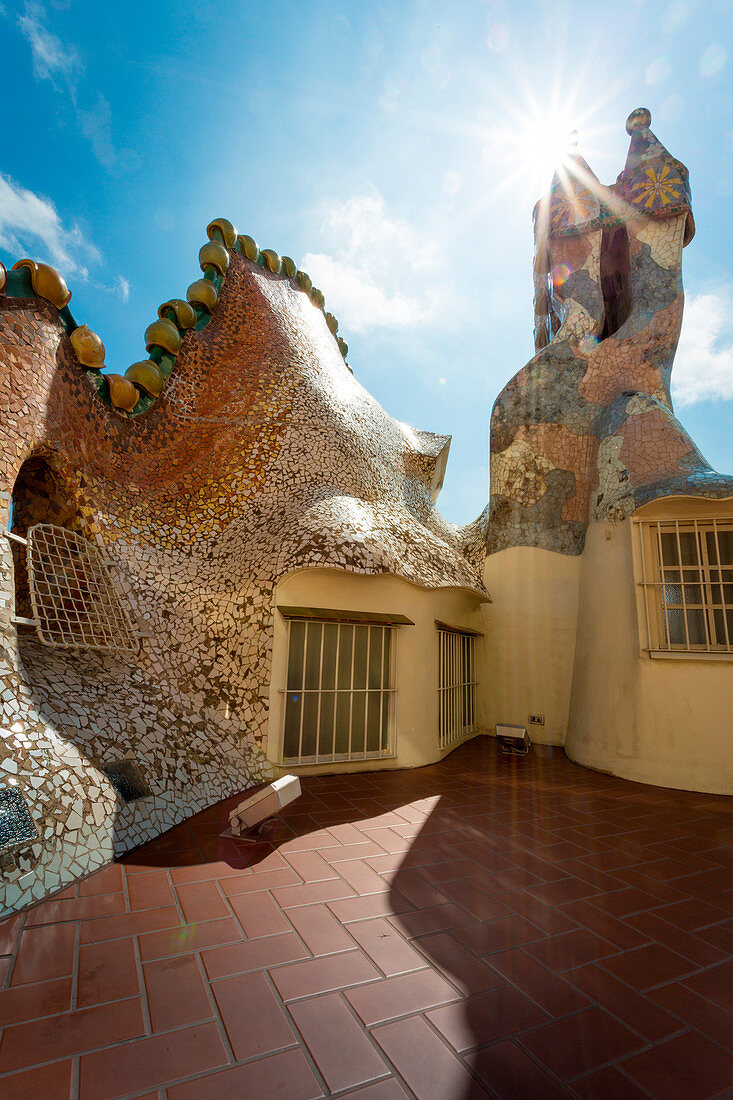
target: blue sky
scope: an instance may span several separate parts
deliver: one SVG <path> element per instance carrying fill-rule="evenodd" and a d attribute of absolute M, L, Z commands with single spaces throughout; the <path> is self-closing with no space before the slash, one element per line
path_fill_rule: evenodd
<path fill-rule="evenodd" d="M 733 17 L 729 0 L 597 3 L 406 0 L 402 2 L 128 1 L 125 5 L 69 0 L 12 4 L 0 0 L 0 50 L 6 106 L 0 168 L 0 257 L 7 265 L 26 255 L 55 264 L 73 289 L 72 313 L 103 337 L 109 367 L 120 372 L 145 355 L 143 335 L 161 300 L 182 295 L 198 273 L 196 257 L 209 219 L 224 215 L 264 246 L 290 255 L 314 277 L 350 346 L 349 360 L 362 384 L 398 419 L 454 437 L 440 508 L 452 522 L 470 522 L 486 504 L 488 419 L 495 395 L 532 354 L 531 208 L 551 178 L 551 138 L 577 126 L 582 150 L 602 182 L 611 183 L 622 168 L 628 144 L 623 122 L 634 107 L 648 106 L 658 138 L 690 168 L 697 236 L 685 253 L 686 318 L 673 383 L 677 411 L 710 462 L 733 473 Z"/>

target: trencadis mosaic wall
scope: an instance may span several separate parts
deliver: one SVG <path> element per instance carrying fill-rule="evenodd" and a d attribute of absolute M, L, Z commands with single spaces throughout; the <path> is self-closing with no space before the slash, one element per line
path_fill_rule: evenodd
<path fill-rule="evenodd" d="M 694 234 L 687 169 L 668 153 L 650 130 L 650 112 L 638 109 L 626 121 L 631 140 L 626 165 L 613 187 L 603 187 L 576 150 L 554 177 L 551 190 L 535 209 L 535 330 L 537 354 L 506 386 L 494 405 L 491 421 L 491 506 L 487 537 L 489 552 L 521 544 L 573 554 L 581 554 L 589 521 L 622 519 L 647 500 L 670 495 L 727 496 L 733 494 L 733 480 L 713 471 L 673 414 L 669 380 L 683 315 L 682 250 Z"/>
<path fill-rule="evenodd" d="M 4 522 L 17 475 L 14 527 L 43 519 L 82 532 L 102 547 L 118 587 L 145 634 L 135 657 L 46 648 L 32 629 L 13 624 L 13 552 L 20 570 L 23 547 L 3 541 L 1 686 L 5 735 L 0 746 L 0 776 L 23 789 L 40 832 L 39 842 L 4 858 L 0 910 L 32 901 L 170 826 L 193 811 L 270 774 L 263 750 L 266 735 L 274 588 L 281 576 L 304 565 L 327 565 L 362 573 L 388 572 L 426 586 L 456 585 L 482 589 L 479 573 L 463 552 L 458 531 L 440 517 L 434 507 L 449 440 L 396 423 L 359 385 L 344 362 L 345 344 L 335 338 L 335 322 L 305 276 L 219 221 L 208 228 L 219 248 L 204 246 L 200 259 L 208 278 L 192 284 L 188 298 L 167 304 L 146 335 L 151 357 L 114 378 L 98 373 L 105 354 L 99 338 L 74 322 L 50 271 L 25 266 L 8 275 L 7 295 L 0 297 L 0 353 L 4 407 L 0 467 Z M 153 797 L 121 804 L 101 769 L 106 763 L 134 755 Z M 37 288 L 15 281 L 34 276 Z"/>

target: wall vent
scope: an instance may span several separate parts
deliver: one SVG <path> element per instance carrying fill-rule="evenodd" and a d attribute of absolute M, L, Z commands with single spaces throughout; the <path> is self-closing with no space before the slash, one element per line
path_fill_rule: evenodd
<path fill-rule="evenodd" d="M 151 795 L 151 791 L 135 761 L 130 759 L 124 759 L 102 766 L 101 770 L 106 775 L 119 797 L 126 802 L 131 802 Z"/>
<path fill-rule="evenodd" d="M 24 795 L 18 787 L 0 787 L 0 853 L 11 852 L 25 845 L 38 840 L 38 831 L 32 819 Z"/>

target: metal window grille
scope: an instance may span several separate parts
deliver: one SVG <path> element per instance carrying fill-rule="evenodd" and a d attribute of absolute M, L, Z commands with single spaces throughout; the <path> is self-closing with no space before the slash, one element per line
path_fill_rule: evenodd
<path fill-rule="evenodd" d="M 358 625 L 327 621 L 289 620 L 288 671 L 284 716 L 283 761 L 302 764 L 373 759 L 392 755 L 394 627 L 379 625 Z"/>
<path fill-rule="evenodd" d="M 639 525 L 643 591 L 649 649 L 659 652 L 733 652 L 733 520 L 705 520 L 647 521 Z"/>
<path fill-rule="evenodd" d="M 55 647 L 86 647 L 121 653 L 132 653 L 138 650 L 138 641 L 129 615 L 122 603 L 105 564 L 95 546 L 80 534 L 49 524 L 37 524 L 28 530 L 27 555 L 31 602 L 38 636 L 43 644 Z"/>
<path fill-rule="evenodd" d="M 477 730 L 475 718 L 475 637 L 456 630 L 438 629 L 439 651 L 439 748 L 446 748 L 464 736 Z"/>

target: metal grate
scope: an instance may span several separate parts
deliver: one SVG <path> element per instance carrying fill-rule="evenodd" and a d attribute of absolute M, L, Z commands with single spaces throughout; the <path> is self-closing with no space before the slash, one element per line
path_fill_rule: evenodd
<path fill-rule="evenodd" d="M 657 652 L 696 652 L 733 653 L 733 521 L 706 520 L 645 522 L 639 525 L 641 549 L 642 578 L 649 648 Z"/>
<path fill-rule="evenodd" d="M 394 628 L 383 625 L 357 625 L 328 621 L 319 622 L 291 620 L 289 624 L 288 677 L 285 702 L 283 761 L 301 764 L 378 758 L 392 755 L 392 669 Z"/>
<path fill-rule="evenodd" d="M 131 802 L 151 795 L 150 789 L 135 762 L 130 759 L 125 759 L 102 766 L 101 770 L 107 777 L 118 795 L 126 802 Z"/>
<path fill-rule="evenodd" d="M 475 695 L 476 681 L 474 677 L 475 661 L 475 636 L 455 630 L 438 629 L 439 649 L 439 748 L 446 748 L 464 736 L 476 731 L 475 712 Z"/>
<path fill-rule="evenodd" d="M 32 819 L 22 791 L 16 787 L 0 787 L 0 852 L 11 851 L 38 840 L 38 831 Z"/>
<path fill-rule="evenodd" d="M 120 599 L 105 564 L 95 546 L 81 535 L 50 524 L 37 524 L 28 530 L 28 568 L 31 599 L 37 632 L 42 643 L 55 647 L 88 647 L 123 653 L 136 653 L 139 644 L 130 618 Z"/>

